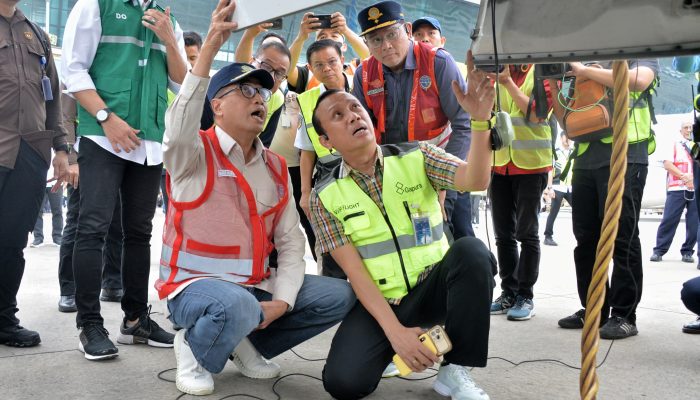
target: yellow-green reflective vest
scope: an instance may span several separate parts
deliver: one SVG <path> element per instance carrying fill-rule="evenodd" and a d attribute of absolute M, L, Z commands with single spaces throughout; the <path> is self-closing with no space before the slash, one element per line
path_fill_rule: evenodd
<path fill-rule="evenodd" d="M 263 128 L 263 132 L 266 128 L 273 114 L 284 105 L 285 97 L 281 90 L 278 89 L 277 91 L 273 93 L 270 99 L 267 103 L 267 114 L 265 122 Z"/>
<path fill-rule="evenodd" d="M 338 178 L 342 165 L 338 166 L 318 183 L 316 189 L 326 210 L 333 214 L 342 225 L 344 232 L 351 240 L 363 260 L 364 264 L 376 285 L 386 299 L 400 299 L 414 287 L 420 274 L 428 267 L 441 261 L 449 246 L 443 231 L 443 221 L 437 194 L 426 175 L 424 157 L 416 141 L 402 144 L 380 146 L 384 159 L 382 187 L 382 197 L 384 208 L 382 209 L 360 188 L 350 176 Z M 425 245 L 417 245 L 411 215 L 419 212 L 429 217 L 433 242 Z"/>
<path fill-rule="evenodd" d="M 526 115 L 518 108 L 513 99 L 505 88 L 499 87 L 500 103 L 503 111 L 508 112 L 511 117 L 514 130 L 514 139 L 509 147 L 495 151 L 495 166 L 503 166 L 512 161 L 518 168 L 527 169 L 537 169 L 552 166 L 552 143 L 551 130 L 547 121 L 537 122 L 530 122 L 526 120 Z M 531 96 L 534 85 L 534 68 L 530 68 L 525 80 L 519 89 L 527 96 Z"/>
<path fill-rule="evenodd" d="M 318 134 L 313 126 L 312 119 L 314 110 L 321 93 L 321 86 L 317 86 L 304 92 L 297 97 L 300 106 L 300 110 L 303 116 L 307 134 L 314 148 L 318 161 L 323 164 L 327 164 L 338 159 L 341 156 L 334 150 L 329 150 L 320 143 Z"/>
<path fill-rule="evenodd" d="M 629 97 L 629 104 L 628 133 L 627 135 L 629 144 L 639 143 L 648 140 L 648 154 L 652 154 L 656 148 L 656 143 L 654 137 L 651 133 L 651 115 L 648 102 L 646 97 L 645 92 L 630 92 Z M 588 149 L 589 143 L 581 141 L 578 145 L 578 151 L 577 156 L 581 155 Z M 613 136 L 602 138 L 600 141 L 607 144 L 613 143 Z M 655 81 L 651 84 L 655 86 Z"/>

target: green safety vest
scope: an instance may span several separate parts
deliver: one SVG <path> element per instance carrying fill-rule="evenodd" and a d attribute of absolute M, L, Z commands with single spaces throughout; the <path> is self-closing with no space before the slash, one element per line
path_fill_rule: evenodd
<path fill-rule="evenodd" d="M 266 103 L 267 109 L 267 113 L 265 122 L 263 128 L 264 132 L 273 114 L 278 110 L 284 105 L 285 99 L 284 95 L 281 90 L 278 90 L 272 94 L 270 100 Z"/>
<path fill-rule="evenodd" d="M 648 154 L 652 154 L 656 148 L 656 144 L 651 127 L 651 114 L 648 102 L 646 96 L 647 91 L 641 92 L 629 92 L 629 107 L 628 130 L 627 134 L 628 138 L 628 143 L 631 144 L 648 141 Z M 577 144 L 578 149 L 577 156 L 582 155 L 589 147 L 589 142 L 581 142 Z M 599 140 L 604 143 L 610 144 L 614 141 L 612 135 Z M 656 81 L 651 85 L 655 85 Z"/>
<path fill-rule="evenodd" d="M 552 166 L 552 145 L 551 130 L 547 121 L 537 122 L 527 121 L 526 114 L 519 109 L 506 89 L 502 87 L 498 90 L 500 94 L 500 103 L 503 110 L 509 113 L 514 128 L 514 138 L 510 146 L 496 151 L 494 166 L 503 166 L 512 161 L 518 168 L 527 169 L 537 169 Z M 525 80 L 519 88 L 526 96 L 530 96 L 533 90 L 535 81 L 534 76 L 534 68 L 530 68 Z"/>
<path fill-rule="evenodd" d="M 338 178 L 342 165 L 335 167 L 332 173 L 325 175 L 317 185 L 316 189 L 325 209 L 332 213 L 342 225 L 344 232 L 351 240 L 361 257 L 367 270 L 386 299 L 401 299 L 415 286 L 419 276 L 428 267 L 441 261 L 450 246 L 443 232 L 443 220 L 437 193 L 426 175 L 424 157 L 416 142 L 400 144 L 380 146 L 384 159 L 382 188 L 383 210 L 349 176 Z M 433 242 L 425 245 L 417 245 L 410 213 L 421 212 L 429 217 Z"/>
<path fill-rule="evenodd" d="M 144 27 L 141 22 L 144 12 L 140 6 L 134 6 L 130 0 L 99 0 L 101 24 L 101 37 L 89 73 L 100 96 L 114 113 L 127 122 L 131 127 L 140 131 L 138 135 L 141 139 L 162 142 L 165 125 L 165 112 L 168 106 L 167 97 L 168 76 L 166 48 L 152 31 Z M 103 130 L 94 117 L 82 107 L 78 107 L 78 116 L 81 122 L 78 128 L 78 135 L 104 135 Z M 148 8 L 156 8 L 155 1 L 149 4 Z M 175 19 L 171 16 L 172 22 L 175 26 Z"/>
<path fill-rule="evenodd" d="M 300 94 L 297 98 L 300 106 L 300 110 L 303 116 L 307 134 L 314 148 L 317 158 L 320 163 L 325 164 L 338 160 L 341 156 L 334 150 L 329 150 L 320 143 L 319 137 L 312 123 L 313 112 L 316 106 L 318 99 L 321 94 L 321 84 Z"/>

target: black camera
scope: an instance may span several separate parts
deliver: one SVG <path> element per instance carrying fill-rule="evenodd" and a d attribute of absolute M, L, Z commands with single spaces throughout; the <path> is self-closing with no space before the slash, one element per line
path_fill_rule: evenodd
<path fill-rule="evenodd" d="M 548 64 L 535 64 L 535 77 L 538 79 L 553 79 L 562 78 L 566 72 L 570 72 L 571 68 L 570 64 L 566 63 L 552 63 Z"/>

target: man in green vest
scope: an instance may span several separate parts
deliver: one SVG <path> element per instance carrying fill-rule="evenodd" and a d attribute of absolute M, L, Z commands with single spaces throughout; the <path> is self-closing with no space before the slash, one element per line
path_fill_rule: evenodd
<path fill-rule="evenodd" d="M 538 277 L 540 257 L 539 222 L 540 200 L 547 185 L 548 173 L 551 169 L 553 160 L 551 132 L 546 119 L 539 119 L 535 112 L 536 102 L 547 101 L 547 110 L 551 109 L 551 96 L 538 100 L 532 96 L 535 83 L 533 64 L 507 65 L 500 74 L 488 74 L 493 79 L 498 80 L 501 108 L 510 115 L 514 130 L 514 141 L 507 147 L 494 152 L 493 178 L 490 190 L 494 230 L 496 242 L 502 293 L 491 305 L 491 314 L 507 314 L 508 320 L 517 321 L 528 320 L 535 315 L 533 289 Z"/>
<path fill-rule="evenodd" d="M 161 9 L 154 0 L 79 0 L 72 9 L 66 24 L 63 42 L 62 77 L 67 89 L 78 101 L 78 135 L 81 196 L 78 225 L 73 254 L 79 349 L 90 360 L 102 360 L 116 357 L 118 352 L 103 325 L 99 302 L 102 249 L 118 197 L 121 192 L 123 233 L 123 259 L 122 280 L 124 292 L 121 302 L 124 315 L 117 341 L 123 344 L 146 344 L 157 347 L 173 347 L 173 335 L 163 330 L 149 317 L 148 292 L 152 222 L 156 205 L 162 166 L 162 144 L 168 85 L 181 83 L 186 73 L 186 58 L 182 31 L 168 9 Z"/>
<path fill-rule="evenodd" d="M 320 80 L 321 84 L 300 94 L 297 98 L 304 121 L 299 127 L 295 141 L 295 147 L 301 150 L 300 158 L 301 190 L 300 206 L 308 217 L 309 213 L 309 197 L 312 186 L 312 177 L 315 168 L 317 177 L 333 168 L 340 160 L 340 156 L 335 150 L 326 148 L 319 142 L 319 137 L 312 124 L 313 111 L 320 96 L 327 90 L 337 90 L 350 91 L 350 81 L 343 71 L 344 59 L 340 44 L 330 39 L 318 40 L 310 45 L 307 51 L 308 69 Z M 330 276 L 345 279 L 345 275 L 342 271 L 328 254 L 324 254 L 321 271 L 324 276 Z"/>
<path fill-rule="evenodd" d="M 460 104 L 472 117 L 472 146 L 467 163 L 424 141 L 380 146 L 376 144 L 372 120 L 358 99 L 345 91 L 329 90 L 319 97 L 313 116 L 313 125 L 323 145 L 328 149 L 335 148 L 343 155 L 343 161 L 317 183 L 310 196 L 311 217 L 323 252 L 330 252 L 348 277 L 359 301 L 341 324 L 333 340 L 323 375 L 324 388 L 334 397 L 340 399 L 360 399 L 374 391 L 393 355 L 398 354 L 413 371 L 423 371 L 437 361 L 437 357 L 418 338 L 423 331 L 420 327 L 443 323 L 453 345 L 441 366 L 434 387 L 440 393 L 453 399 L 488 399 L 488 395 L 474 383 L 468 368 L 485 366 L 488 352 L 489 315 L 488 310 L 494 284 L 492 276 L 496 261 L 482 242 L 475 238 L 461 238 L 450 247 L 443 232 L 443 220 L 438 195 L 438 190 L 481 190 L 488 187 L 491 161 L 489 127 L 495 91 L 484 73 L 474 69 L 470 58 L 469 90 L 463 93 L 456 81 L 451 85 Z"/>
<path fill-rule="evenodd" d="M 628 146 L 627 163 L 621 212 L 613 257 L 613 272 L 601 312 L 600 337 L 604 339 L 623 339 L 638 334 L 636 323 L 636 308 L 641 298 L 643 281 L 642 254 L 638 226 L 642 197 L 648 170 L 648 155 L 656 149 L 651 127 L 650 94 L 659 72 L 659 64 L 657 59 L 641 59 L 629 62 L 629 75 L 630 105 L 628 125 Z M 604 213 L 604 207 L 610 170 L 610 161 L 612 150 L 612 135 L 597 141 L 585 142 L 579 141 L 575 144 L 572 184 L 572 224 L 577 243 L 574 253 L 578 293 L 583 308 L 573 314 L 558 321 L 560 328 L 581 329 L 584 324 L 586 297 L 591 280 Z M 599 68 L 571 62 L 571 75 L 595 81 L 613 90 L 612 62 L 606 62 Z M 560 124 L 564 125 L 564 108 L 555 100 L 554 112 Z M 552 97 L 559 98 L 559 90 L 555 82 L 551 81 Z"/>

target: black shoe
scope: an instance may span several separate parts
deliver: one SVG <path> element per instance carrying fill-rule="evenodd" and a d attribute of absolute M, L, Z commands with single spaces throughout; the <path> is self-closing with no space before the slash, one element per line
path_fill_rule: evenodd
<path fill-rule="evenodd" d="M 689 263 L 694 263 L 695 261 L 694 257 L 691 255 L 689 255 L 685 254 L 687 255 L 682 255 L 682 262 Z"/>
<path fill-rule="evenodd" d="M 550 246 L 558 246 L 558 244 L 554 241 L 552 237 L 548 236 L 549 237 L 545 237 L 544 242 L 545 245 Z"/>
<path fill-rule="evenodd" d="M 611 340 L 616 339 L 623 339 L 628 337 L 637 335 L 638 331 L 636 325 L 631 323 L 625 318 L 616 316 L 612 316 L 607 322 L 607 323 L 600 328 L 600 337 L 603 339 L 607 339 Z"/>
<path fill-rule="evenodd" d="M 700 334 L 700 318 L 699 316 L 696 320 L 686 324 L 683 326 L 682 330 L 684 333 L 695 334 Z"/>
<path fill-rule="evenodd" d="M 567 329 L 583 329 L 584 323 L 585 309 L 581 309 L 571 315 L 561 319 L 558 321 L 558 325 L 562 328 Z"/>
<path fill-rule="evenodd" d="M 60 299 L 58 303 L 58 309 L 60 312 L 69 313 L 77 311 L 75 300 L 75 295 L 69 295 L 67 296 L 60 296 Z"/>
<path fill-rule="evenodd" d="M 95 361 L 100 360 L 112 359 L 118 356 L 118 350 L 109 338 L 108 332 L 101 323 L 87 322 L 80 328 L 79 335 L 79 345 L 78 349 L 83 352 L 86 359 Z"/>
<path fill-rule="evenodd" d="M 135 325 L 129 328 L 126 327 L 126 317 L 120 328 L 120 334 L 116 341 L 121 344 L 147 344 L 154 347 L 169 348 L 173 347 L 174 339 L 174 335 L 164 330 L 154 321 L 150 317 L 150 305 L 149 312 L 141 316 Z"/>
<path fill-rule="evenodd" d="M 650 256 L 650 261 L 655 262 L 663 261 L 662 260 L 662 256 L 656 253 L 653 253 L 651 257 Z"/>
<path fill-rule="evenodd" d="M 100 300 L 107 302 L 120 302 L 122 298 L 123 294 L 123 290 L 121 289 L 105 288 L 101 290 Z"/>
<path fill-rule="evenodd" d="M 0 344 L 15 347 L 30 347 L 38 345 L 41 341 L 40 336 L 37 332 L 26 329 L 19 325 L 13 325 L 6 327 L 0 328 Z"/>

